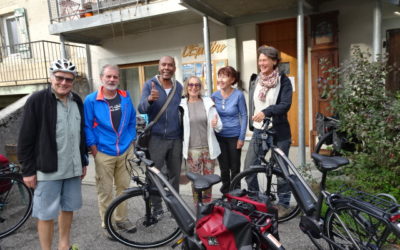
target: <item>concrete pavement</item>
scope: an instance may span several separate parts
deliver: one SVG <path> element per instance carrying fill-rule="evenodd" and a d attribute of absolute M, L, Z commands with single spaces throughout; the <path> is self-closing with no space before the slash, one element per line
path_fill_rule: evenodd
<path fill-rule="evenodd" d="M 84 203 L 82 208 L 74 216 L 72 235 L 72 243 L 77 244 L 82 250 L 131 249 L 117 242 L 111 241 L 104 237 L 100 225 L 100 219 L 98 211 L 96 190 L 94 176 L 94 166 L 92 158 L 91 160 L 87 175 L 84 181 L 83 190 L 83 197 Z M 39 242 L 36 231 L 35 219 L 31 218 L 14 234 L 0 241 L 1 250 L 15 249 L 26 250 L 40 249 Z M 286 249 L 297 249 L 302 250 L 315 249 L 310 240 L 301 231 L 298 226 L 299 219 L 297 218 L 279 225 L 280 237 Z M 181 195 L 190 206 L 192 201 L 190 184 L 181 186 Z M 292 147 L 290 154 L 291 161 L 296 161 L 297 148 Z M 219 195 L 220 184 L 214 187 L 213 194 Z M 53 249 L 57 249 L 57 232 L 54 237 Z M 244 159 L 246 150 L 246 146 L 242 153 L 242 162 Z M 169 245 L 160 249 L 171 249 Z M 218 167 L 216 173 L 219 174 Z"/>

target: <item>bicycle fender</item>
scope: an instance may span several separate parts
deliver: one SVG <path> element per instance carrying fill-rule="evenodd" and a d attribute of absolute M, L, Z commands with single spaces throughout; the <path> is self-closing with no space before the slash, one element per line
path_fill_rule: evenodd
<path fill-rule="evenodd" d="M 140 187 L 131 187 L 126 189 L 122 192 L 125 194 L 129 194 L 141 191 L 144 190 Z"/>

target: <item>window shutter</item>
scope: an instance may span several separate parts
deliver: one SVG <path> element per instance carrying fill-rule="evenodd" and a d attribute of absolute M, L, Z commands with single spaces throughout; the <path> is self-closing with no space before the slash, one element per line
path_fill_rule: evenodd
<path fill-rule="evenodd" d="M 26 15 L 26 10 L 23 8 L 19 8 L 14 10 L 14 16 L 16 20 L 17 24 L 17 30 L 21 45 L 19 46 L 18 50 L 20 54 L 21 58 L 31 58 L 31 50 L 29 42 L 30 42 L 28 25 L 28 21 Z"/>

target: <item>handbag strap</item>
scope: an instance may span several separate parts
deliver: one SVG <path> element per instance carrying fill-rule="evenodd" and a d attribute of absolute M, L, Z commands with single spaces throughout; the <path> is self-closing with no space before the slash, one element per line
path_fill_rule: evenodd
<path fill-rule="evenodd" d="M 173 86 L 173 87 L 168 96 L 166 101 L 156 116 L 148 125 L 145 129 L 145 131 L 151 129 L 152 126 L 157 122 L 168 106 L 172 99 L 176 91 L 176 85 L 177 85 L 175 80 L 172 80 Z"/>

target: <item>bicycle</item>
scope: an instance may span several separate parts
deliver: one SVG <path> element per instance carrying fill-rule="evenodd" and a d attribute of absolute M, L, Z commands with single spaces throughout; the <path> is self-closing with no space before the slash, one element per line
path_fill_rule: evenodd
<path fill-rule="evenodd" d="M 392 200 L 392 196 L 388 195 L 380 194 L 376 196 L 357 190 L 349 188 L 344 189 L 336 193 L 329 193 L 326 189 L 326 180 L 328 172 L 335 170 L 350 163 L 347 159 L 339 156 L 326 156 L 312 153 L 312 157 L 317 167 L 322 172 L 322 178 L 320 184 L 320 192 L 318 198 L 315 203 L 311 203 L 306 209 L 302 209 L 305 215 L 301 217 L 300 224 L 302 231 L 308 235 L 318 249 L 322 249 L 315 239 L 323 239 L 327 241 L 332 249 L 398 249 L 400 246 L 400 205 L 396 203 Z M 321 218 L 321 214 L 323 203 L 327 208 L 324 219 Z M 299 203 L 302 203 L 303 197 L 299 194 Z"/>
<path fill-rule="evenodd" d="M 316 117 L 316 125 L 318 137 L 318 142 L 315 147 L 314 152 L 321 154 L 325 154 L 331 156 L 342 156 L 342 150 L 349 151 L 351 152 L 355 150 L 355 144 L 350 142 L 348 137 L 345 133 L 338 131 L 339 127 L 339 120 L 333 117 L 324 116 L 323 114 L 317 112 Z"/>
<path fill-rule="evenodd" d="M 30 216 L 32 209 L 32 190 L 26 186 L 20 173 L 20 167 L 11 163 L 0 169 L 0 239 L 10 235 L 22 226 Z"/>
<path fill-rule="evenodd" d="M 239 188 L 246 189 L 253 192 L 259 192 L 269 197 L 274 206 L 279 203 L 278 187 L 280 180 L 277 178 L 283 178 L 284 176 L 278 164 L 277 156 L 284 153 L 275 145 L 273 143 L 274 129 L 269 127 L 271 119 L 265 117 L 261 136 L 262 150 L 258 156 L 258 157 L 261 162 L 261 165 L 253 166 L 243 171 L 233 178 L 230 186 L 230 190 L 241 189 Z M 285 222 L 295 217 L 300 213 L 300 209 L 295 198 L 291 194 L 291 196 L 288 208 L 283 208 L 285 213 L 279 213 L 278 222 Z M 269 161 L 266 160 L 265 156 L 269 150 L 271 154 Z M 258 182 L 258 187 L 253 185 L 254 181 Z M 285 195 L 285 192 L 280 192 L 280 196 Z M 285 190 L 286 194 L 291 192 L 286 190 Z M 292 168 L 297 171 L 295 167 Z"/>
<path fill-rule="evenodd" d="M 197 218 L 195 214 L 182 198 L 171 185 L 161 171 L 154 167 L 153 161 L 146 159 L 146 153 L 142 151 L 135 151 L 136 160 L 130 160 L 131 163 L 139 164 L 143 162 L 145 166 L 144 177 L 140 177 L 135 174 L 132 178 L 138 186 L 127 189 L 124 194 L 113 201 L 108 208 L 105 217 L 105 221 L 106 227 L 111 236 L 120 242 L 126 245 L 139 248 L 151 248 L 165 245 L 173 241 L 180 235 L 183 235 L 171 245 L 174 248 L 181 245 L 183 249 L 206 249 L 196 233 L 196 226 Z M 188 177 L 193 183 L 193 187 L 198 194 L 199 200 L 197 212 L 202 206 L 202 192 L 220 181 L 220 177 L 216 175 L 210 175 L 204 176 L 192 173 L 188 173 Z M 129 219 L 136 227 L 135 233 L 131 233 L 127 230 L 119 228 L 116 222 L 115 217 L 117 208 L 124 203 L 128 203 L 130 208 L 128 212 Z M 254 249 L 259 249 L 260 245 L 267 246 L 274 246 L 274 249 L 284 249 L 278 240 L 271 234 L 267 232 L 261 234 L 261 231 L 251 230 L 254 235 Z M 161 213 L 152 209 L 151 196 L 160 196 L 163 202 Z M 257 213 L 257 218 L 262 221 L 259 225 L 253 222 L 254 228 L 265 227 L 266 220 L 271 217 L 271 214 L 265 213 Z M 237 204 L 232 201 L 232 206 Z"/>
<path fill-rule="evenodd" d="M 320 185 L 320 190 L 318 199 L 293 164 L 279 148 L 272 147 L 274 157 L 272 158 L 279 167 L 256 167 L 257 171 L 250 169 L 243 171 L 238 179 L 243 179 L 250 174 L 272 172 L 282 176 L 289 184 L 292 192 L 303 215 L 300 219 L 300 227 L 303 232 L 308 235 L 315 246 L 319 249 L 324 249 L 317 240 L 321 239 L 325 240 L 331 249 L 383 249 L 386 247 L 400 247 L 400 205 L 394 202 L 392 197 L 389 195 L 380 194 L 376 196 L 352 189 L 347 189 L 337 193 L 330 193 L 326 190 L 325 185 L 328 172 L 335 170 L 349 163 L 348 159 L 338 156 L 326 156 L 315 153 L 312 153 L 312 157 L 318 169 L 322 174 Z M 327 209 L 323 220 L 321 215 L 324 203 Z M 271 175 L 263 174 L 264 179 Z M 261 177 L 259 180 L 263 181 Z"/>

